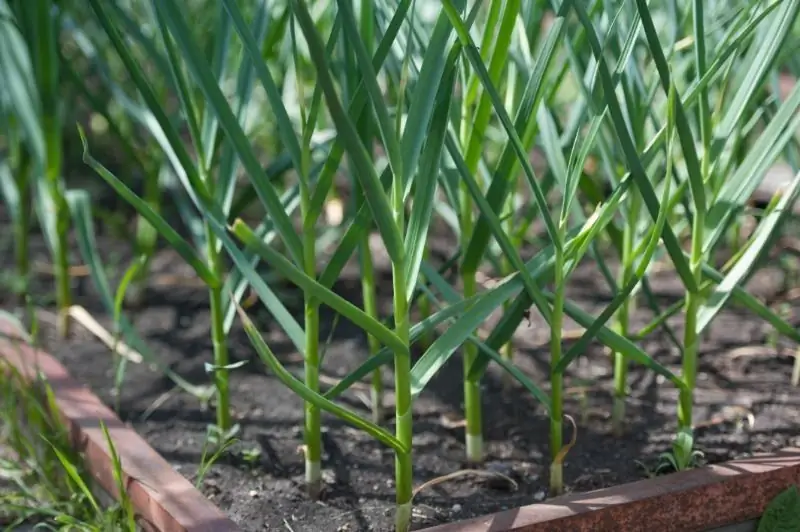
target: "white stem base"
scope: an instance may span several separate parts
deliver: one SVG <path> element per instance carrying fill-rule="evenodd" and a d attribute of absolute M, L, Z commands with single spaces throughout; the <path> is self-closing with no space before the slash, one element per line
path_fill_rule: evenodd
<path fill-rule="evenodd" d="M 550 496 L 555 496 L 560 495 L 563 491 L 563 464 L 558 462 L 553 462 L 550 467 Z"/>
<path fill-rule="evenodd" d="M 311 498 L 315 498 L 319 496 L 322 487 L 321 466 L 320 462 L 307 460 L 305 462 L 305 480 L 309 495 Z"/>
<path fill-rule="evenodd" d="M 472 434 L 466 433 L 466 450 L 467 460 L 471 463 L 479 463 L 483 462 L 484 454 L 484 442 L 482 434 Z"/>
<path fill-rule="evenodd" d="M 410 528 L 412 513 L 412 503 L 409 502 L 404 504 L 399 504 L 396 506 L 395 527 L 395 532 L 408 532 Z"/>

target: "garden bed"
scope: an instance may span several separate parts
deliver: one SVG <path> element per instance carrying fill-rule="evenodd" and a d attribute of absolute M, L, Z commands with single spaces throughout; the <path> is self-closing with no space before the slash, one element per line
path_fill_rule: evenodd
<path fill-rule="evenodd" d="M 231 375 L 232 402 L 241 431 L 232 452 L 220 459 L 206 475 L 202 491 L 244 530 L 379 531 L 392 529 L 394 506 L 392 450 L 329 415 L 324 417 L 324 473 L 328 485 L 321 501 L 307 500 L 303 489 L 302 402 L 266 372 L 238 324 L 229 339 L 232 359 L 250 361 Z M 697 443 L 709 464 L 797 445 L 799 415 L 790 381 L 794 352 L 780 344 L 768 348 L 769 326 L 732 306 L 720 314 L 702 346 L 696 396 Z M 647 478 L 646 467 L 655 467 L 659 453 L 669 450 L 675 431 L 676 390 L 647 371 L 632 369 L 627 433 L 620 440 L 610 434 L 611 380 L 609 357 L 595 344 L 569 372 L 567 387 L 587 386 L 585 402 L 576 391 L 570 396 L 564 411 L 579 421 L 576 443 L 565 460 L 565 482 L 568 492 L 583 492 Z M 547 499 L 547 417 L 529 393 L 517 386 L 504 393 L 499 371 L 490 370 L 485 377 L 483 401 L 487 459 L 485 468 L 513 479 L 462 476 L 423 490 L 415 497 L 413 527 L 418 529 L 522 506 Z M 173 252 L 160 252 L 145 306 L 128 314 L 143 338 L 170 367 L 193 383 L 206 384 L 205 363 L 211 360 L 207 303 L 204 290 L 196 287 Z M 214 422 L 213 411 L 203 409 L 194 398 L 177 390 L 168 379 L 142 365 L 130 364 L 119 402 L 119 415 L 176 469 L 192 481 L 200 463 L 207 425 Z M 461 364 L 455 356 L 414 404 L 414 462 L 415 486 L 464 468 L 463 429 L 458 425 L 461 408 Z M 113 362 L 109 349 L 77 323 L 68 342 L 56 339 L 51 310 L 40 311 L 43 347 L 109 405 L 113 405 Z M 343 319 L 339 321 L 325 356 L 326 375 L 332 380 L 357 366 L 368 355 L 363 337 Z M 547 331 L 534 317 L 529 327 L 521 327 L 516 337 L 518 366 L 536 382 L 545 383 L 548 369 Z M 605 285 L 592 266 L 576 271 L 567 295 L 588 312 L 599 313 L 608 300 Z M 783 270 L 773 267 L 760 271 L 749 285 L 751 292 L 769 303 L 791 306 L 791 324 L 800 305 L 782 291 Z M 255 308 L 250 313 L 262 333 L 287 367 L 300 376 L 301 362 L 264 310 Z M 681 358 L 664 337 L 654 333 L 641 346 L 664 365 L 677 372 Z M 110 330 L 111 324 L 87 279 L 79 283 L 75 300 Z M 682 293 L 669 271 L 652 275 L 653 287 L 665 307 Z M 347 268 L 334 291 L 360 304 L 358 269 Z M 129 258 L 128 243 L 106 236 L 98 237 L 105 257 Z M 367 412 L 356 389 L 342 398 L 350 407 Z M 450 254 L 446 237 L 432 239 L 433 253 Z M 323 310 L 322 340 L 328 337 L 333 317 Z M 633 325 L 642 326 L 652 317 L 648 310 L 640 310 Z M 32 260 L 46 260 L 47 250 L 37 241 Z M 379 299 L 382 313 L 392 306 L 388 292 Z M 283 302 L 301 312 L 291 300 L 300 298 L 287 290 Z M 746 414 L 753 414 L 754 426 L 748 426 Z M 9 249 L 0 254 L 8 261 Z M 673 323 L 680 335 L 679 319 Z"/>

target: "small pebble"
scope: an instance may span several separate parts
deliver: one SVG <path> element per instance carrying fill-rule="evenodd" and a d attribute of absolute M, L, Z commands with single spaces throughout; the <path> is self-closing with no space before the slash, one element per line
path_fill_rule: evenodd
<path fill-rule="evenodd" d="M 324 483 L 329 484 L 336 484 L 336 477 L 335 472 L 331 469 L 323 469 L 321 472 L 321 476 Z"/>
<path fill-rule="evenodd" d="M 544 490 L 540 490 L 534 494 L 534 498 L 537 502 L 541 502 L 542 501 L 546 498 L 546 494 Z"/>
<path fill-rule="evenodd" d="M 462 508 L 463 507 L 459 504 L 457 503 L 452 506 L 452 510 L 454 513 L 458 513 L 461 512 Z"/>
<path fill-rule="evenodd" d="M 250 490 L 249 492 L 249 496 L 252 498 L 256 498 L 259 494 L 260 493 L 256 490 Z"/>

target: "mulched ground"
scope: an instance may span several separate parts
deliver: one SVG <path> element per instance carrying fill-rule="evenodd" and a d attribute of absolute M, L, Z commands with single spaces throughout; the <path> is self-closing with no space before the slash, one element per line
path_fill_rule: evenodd
<path fill-rule="evenodd" d="M 322 500 L 314 502 L 304 496 L 301 420 L 303 404 L 266 371 L 240 328 L 236 325 L 229 341 L 232 359 L 250 361 L 232 374 L 233 403 L 241 430 L 234 452 L 213 466 L 203 482 L 203 491 L 248 532 L 260 530 L 311 532 L 392 530 L 394 502 L 393 457 L 389 449 L 328 415 L 324 419 L 324 475 L 329 484 Z M 699 443 L 709 463 L 797 444 L 800 419 L 797 391 L 790 386 L 794 347 L 781 341 L 771 347 L 769 326 L 740 309 L 723 311 L 702 344 L 696 399 Z M 586 491 L 640 479 L 655 465 L 659 453 L 668 450 L 675 430 L 676 391 L 649 372 L 632 367 L 627 433 L 619 440 L 610 434 L 612 372 L 608 354 L 595 344 L 569 372 L 568 387 L 592 380 L 584 400 L 576 393 L 570 396 L 565 412 L 580 421 L 576 444 L 567 457 L 564 473 L 568 491 Z M 499 369 L 492 367 L 482 384 L 488 468 L 509 475 L 517 485 L 464 476 L 422 491 L 416 496 L 413 525 L 417 529 L 540 501 L 547 497 L 548 425 L 544 411 L 520 385 L 504 392 Z M 120 398 L 112 397 L 114 364 L 109 349 L 77 323 L 68 342 L 55 339 L 51 298 L 39 300 L 44 346 L 110 405 L 119 400 L 121 417 L 131 423 L 174 467 L 193 480 L 200 461 L 206 429 L 215 415 L 164 377 L 142 365 L 130 364 Z M 203 363 L 211 360 L 207 299 L 202 289 L 165 280 L 164 274 L 185 278 L 186 268 L 172 252 L 161 252 L 155 266 L 160 280 L 148 289 L 144 308 L 128 311 L 142 337 L 159 357 L 191 382 L 207 384 Z M 463 468 L 463 429 L 458 426 L 462 395 L 460 359 L 455 355 L 414 405 L 415 432 L 414 459 L 415 486 Z M 325 358 L 325 376 L 335 380 L 367 357 L 365 338 L 350 323 L 340 319 Z M 548 370 L 547 331 L 534 315 L 532 325 L 521 327 L 515 339 L 518 365 L 537 383 L 545 383 Z M 610 299 L 607 288 L 590 263 L 578 269 L 570 283 L 569 297 L 588 311 L 597 314 Z M 751 283 L 752 292 L 771 304 L 785 306 L 792 323 L 797 324 L 800 308 L 783 286 L 784 272 L 775 266 L 761 271 Z M 251 313 L 268 342 L 290 370 L 301 375 L 300 358 L 263 308 Z M 647 352 L 677 372 L 680 368 L 679 354 L 660 332 L 641 343 Z M 99 238 L 106 262 L 120 264 L 113 273 L 118 276 L 130 257 L 129 242 L 106 235 Z M 88 278 L 76 280 L 76 300 L 107 327 L 111 326 Z M 679 297 L 680 287 L 671 273 L 655 274 L 652 285 L 665 306 Z M 358 269 L 349 266 L 335 291 L 360 305 Z M 13 254 L 10 239 L 0 239 L 0 268 L 9 271 Z M 358 388 L 341 399 L 368 416 Z M 449 237 L 438 236 L 431 241 L 434 252 L 449 253 Z M 390 282 L 382 282 L 381 311 L 391 309 Z M 35 263 L 50 262 L 43 242 L 35 241 Z M 298 293 L 286 292 L 284 301 L 301 316 Z M 321 335 L 326 339 L 334 319 L 331 312 L 324 313 Z M 648 310 L 639 310 L 633 324 L 640 327 L 653 316 Z M 751 412 L 756 423 L 751 427 L 737 421 L 741 412 Z M 36 293 L 49 289 L 51 279 L 40 274 Z M 1 288 L 0 306 L 11 306 L 6 288 Z M 390 276 L 383 260 L 377 260 L 386 281 Z M 670 321 L 681 334 L 680 319 Z M 391 375 L 386 371 L 386 386 L 391 389 Z"/>

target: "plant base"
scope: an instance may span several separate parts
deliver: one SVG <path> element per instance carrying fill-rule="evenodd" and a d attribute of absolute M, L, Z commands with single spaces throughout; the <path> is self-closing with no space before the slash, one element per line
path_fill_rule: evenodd
<path fill-rule="evenodd" d="M 482 434 L 467 434 L 465 436 L 467 461 L 472 464 L 479 464 L 483 462 L 484 456 L 484 442 Z"/>
<path fill-rule="evenodd" d="M 564 492 L 563 471 L 563 464 L 559 462 L 553 462 L 550 467 L 550 495 L 553 496 L 560 495 Z"/>
<path fill-rule="evenodd" d="M 412 502 L 397 505 L 395 516 L 395 528 L 396 532 L 408 532 L 410 528 L 412 513 Z"/>
<path fill-rule="evenodd" d="M 308 496 L 313 499 L 318 499 L 322 491 L 321 464 L 317 461 L 305 460 L 305 479 Z"/>

